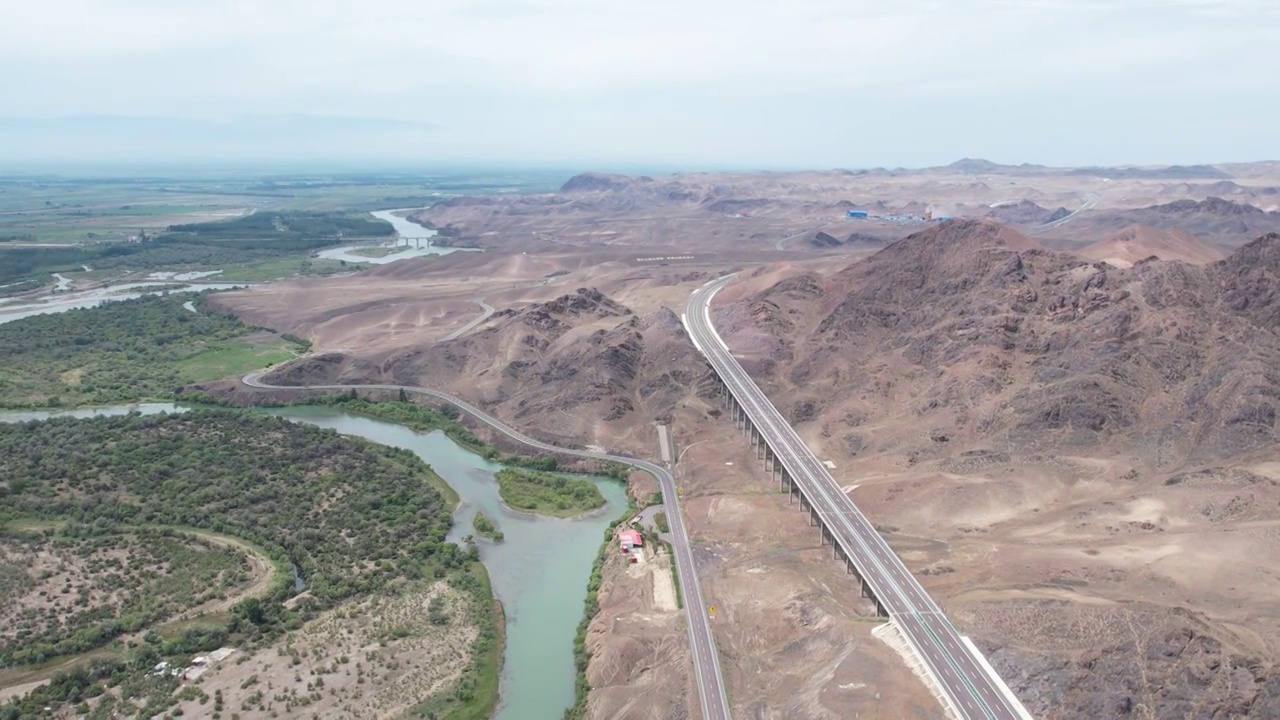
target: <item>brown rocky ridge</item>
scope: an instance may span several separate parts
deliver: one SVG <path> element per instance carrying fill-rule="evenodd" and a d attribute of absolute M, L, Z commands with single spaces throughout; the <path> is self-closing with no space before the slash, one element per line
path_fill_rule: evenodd
<path fill-rule="evenodd" d="M 1280 480 L 1275 423 L 1280 392 L 1280 234 L 1265 235 L 1207 266 L 1152 259 L 1124 268 L 1048 250 L 996 222 L 959 219 L 914 234 L 832 275 L 756 270 L 726 289 L 714 316 L 726 340 L 815 450 L 857 485 L 852 496 L 891 537 L 926 537 L 945 544 L 952 560 L 921 566 L 903 555 L 963 630 L 974 636 L 1035 717 L 1274 717 L 1280 714 L 1280 677 L 1271 660 L 1280 644 L 1280 626 L 1271 609 L 1280 598 L 1280 535 Z"/>
<path fill-rule="evenodd" d="M 1187 198 L 1141 208 L 1096 210 L 1077 220 L 1072 221 L 1070 231 L 1073 238 L 1089 237 L 1100 238 L 1123 231 L 1127 226 L 1140 225 L 1162 230 L 1180 230 L 1194 236 L 1229 247 L 1235 247 L 1267 233 L 1280 232 L 1280 212 L 1267 211 L 1246 202 L 1238 202 L 1212 196 L 1201 200 Z"/>

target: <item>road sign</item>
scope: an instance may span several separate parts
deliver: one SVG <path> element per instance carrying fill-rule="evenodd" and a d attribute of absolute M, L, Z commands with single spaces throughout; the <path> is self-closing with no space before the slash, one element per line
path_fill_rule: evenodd
<path fill-rule="evenodd" d="M 678 494 L 681 495 L 683 494 L 683 488 L 681 487 L 679 488 L 678 489 Z"/>
<path fill-rule="evenodd" d="M 709 606 L 709 614 L 713 616 L 714 616 L 715 612 L 715 607 L 716 606 L 713 605 Z"/>

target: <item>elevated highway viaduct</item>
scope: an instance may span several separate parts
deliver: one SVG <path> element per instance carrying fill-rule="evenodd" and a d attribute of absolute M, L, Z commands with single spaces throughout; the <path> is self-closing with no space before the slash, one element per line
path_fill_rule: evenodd
<path fill-rule="evenodd" d="M 810 523 L 819 527 L 822 545 L 830 545 L 833 557 L 844 561 L 847 569 L 859 578 L 863 595 L 873 600 L 879 613 L 888 617 L 916 658 L 922 675 L 950 716 L 963 720 L 1027 720 L 1030 716 L 973 644 L 960 636 L 941 609 L 916 580 L 878 532 L 728 350 L 712 324 L 709 305 L 717 292 L 733 278 L 732 274 L 710 282 L 692 294 L 683 317 L 685 328 L 718 377 L 730 419 L 747 435 L 758 456 L 782 488 L 809 513 Z"/>

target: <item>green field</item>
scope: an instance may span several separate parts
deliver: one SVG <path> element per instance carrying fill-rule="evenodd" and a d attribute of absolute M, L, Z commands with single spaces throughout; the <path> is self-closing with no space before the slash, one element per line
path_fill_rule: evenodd
<path fill-rule="evenodd" d="M 586 480 L 550 473 L 518 468 L 506 468 L 495 473 L 501 498 L 510 507 L 517 510 L 558 517 L 569 517 L 600 508 L 607 502 L 595 484 Z"/>
<path fill-rule="evenodd" d="M 341 272 L 348 272 L 360 270 L 360 266 L 337 260 L 317 259 L 300 256 L 295 256 L 250 263 L 235 264 L 222 268 L 222 272 L 215 278 L 219 281 L 236 282 L 262 282 L 294 276 L 329 275 Z"/>
<path fill-rule="evenodd" d="M 544 171 L 477 171 L 406 173 L 305 173 L 285 174 L 248 170 L 235 175 L 202 170 L 141 178 L 123 173 L 116 177 L 84 177 L 18 174 L 0 175 L 0 239 L 17 238 L 27 241 L 89 243 L 115 241 L 144 229 L 151 233 L 178 224 L 205 221 L 264 211 L 358 211 L 427 206 L 447 196 L 501 192 L 549 192 L 568 179 L 568 173 Z"/>
<path fill-rule="evenodd" d="M 264 341 L 233 340 L 215 343 L 175 363 L 179 375 L 188 382 L 199 382 L 217 379 L 271 366 L 297 357 L 297 345 L 274 337 Z"/>

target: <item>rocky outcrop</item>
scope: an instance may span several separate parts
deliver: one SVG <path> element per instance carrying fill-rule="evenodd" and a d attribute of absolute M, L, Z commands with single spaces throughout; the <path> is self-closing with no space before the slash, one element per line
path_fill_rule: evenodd
<path fill-rule="evenodd" d="M 594 288 L 582 288 L 552 300 L 495 313 L 486 328 L 458 339 L 395 354 L 383 363 L 396 383 L 455 388 L 545 439 L 579 444 L 617 435 L 617 428 L 668 417 L 682 400 L 696 394 L 708 371 L 685 336 L 678 317 L 668 309 L 641 316 Z"/>
<path fill-rule="evenodd" d="M 589 172 L 573 176 L 561 186 L 560 193 L 598 192 L 624 190 L 630 187 L 637 180 L 626 175 L 594 172 Z"/>
<path fill-rule="evenodd" d="M 1126 270 L 1043 249 L 1006 227 L 987 221 L 957 220 L 911 236 L 827 279 L 801 274 L 738 302 L 730 311 L 736 333 L 767 334 L 774 345 L 751 340 L 752 347 L 771 347 L 768 357 L 745 358 L 752 369 L 774 374 L 820 404 L 804 415 L 818 417 L 837 408 L 886 420 L 934 418 L 953 436 L 1026 452 L 1104 445 L 1148 453 L 1157 437 L 1160 463 L 1216 460 L 1273 444 L 1280 393 L 1280 293 L 1280 234 L 1261 238 L 1207 268 L 1149 259 Z M 895 403 L 880 401 L 891 386 Z"/>

